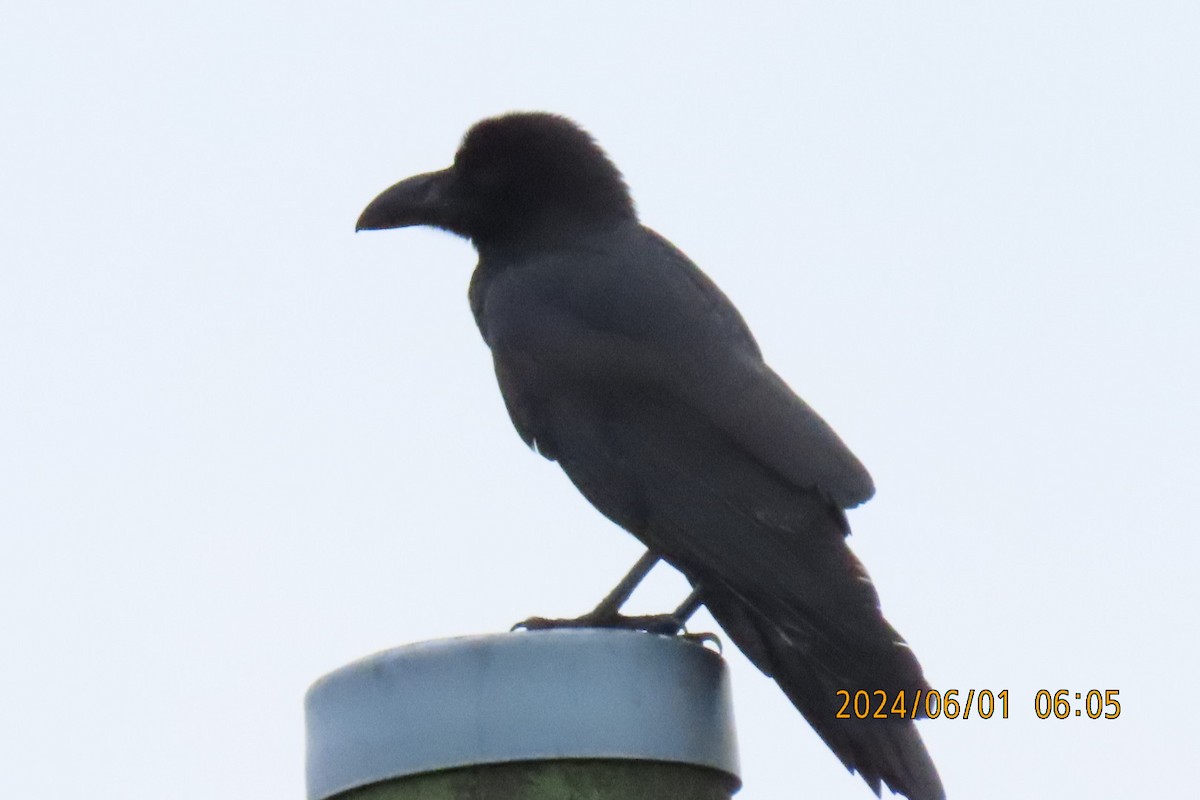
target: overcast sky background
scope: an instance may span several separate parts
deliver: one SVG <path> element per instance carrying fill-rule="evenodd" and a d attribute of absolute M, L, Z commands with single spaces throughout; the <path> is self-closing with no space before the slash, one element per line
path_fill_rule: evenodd
<path fill-rule="evenodd" d="M 831 422 L 875 475 L 878 497 L 851 515 L 854 548 L 871 570 L 887 612 L 939 688 L 1011 690 L 1010 718 L 920 724 L 951 798 L 1176 796 L 1194 785 L 1196 557 L 1200 312 L 1200 6 L 1193 2 L 781 3 L 723 7 L 713 3 L 267 3 L 215 1 L 187 6 L 149 2 L 7 4 L 0 37 L 0 797 L 297 798 L 303 795 L 303 692 L 315 678 L 359 656 L 411 641 L 501 630 L 529 614 L 566 615 L 589 609 L 640 553 L 636 542 L 591 509 L 556 467 L 527 451 L 510 426 L 464 296 L 475 255 L 467 243 L 427 229 L 353 236 L 360 208 L 398 178 L 447 165 L 464 130 L 476 119 L 513 109 L 545 109 L 575 117 L 599 139 L 628 177 L 644 221 L 687 251 L 741 308 L 774 368 Z M 772 683 L 730 652 L 747 798 L 870 798 L 859 778 L 848 776 Z M 1032 698 L 1039 689 L 1119 689 L 1118 720 L 1038 720 Z M 662 569 L 632 608 L 664 611 L 681 598 L 683 582 Z"/>

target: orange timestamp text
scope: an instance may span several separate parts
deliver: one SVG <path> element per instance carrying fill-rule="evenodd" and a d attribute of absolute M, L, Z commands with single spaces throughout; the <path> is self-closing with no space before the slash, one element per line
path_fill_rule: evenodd
<path fill-rule="evenodd" d="M 925 718 L 968 719 L 972 717 L 988 719 L 994 717 L 1009 719 L 1009 690 L 948 690 L 924 689 L 909 691 L 860 690 L 852 691 L 843 689 L 835 692 L 841 703 L 835 717 L 839 719 L 910 719 Z M 1067 719 L 1073 717 L 1096 719 L 1115 719 L 1121 714 L 1118 689 L 1095 689 L 1075 691 L 1067 689 L 1052 690 L 1040 689 L 1034 696 L 1034 712 L 1039 719 Z"/>
<path fill-rule="evenodd" d="M 997 716 L 1006 720 L 1009 715 L 1009 690 L 956 690 L 917 689 L 910 692 L 902 690 L 891 693 L 883 690 L 867 691 L 837 690 L 836 695 L 843 701 L 835 716 L 839 719 L 905 719 L 928 718 L 968 719 L 974 716 L 985 720 Z"/>

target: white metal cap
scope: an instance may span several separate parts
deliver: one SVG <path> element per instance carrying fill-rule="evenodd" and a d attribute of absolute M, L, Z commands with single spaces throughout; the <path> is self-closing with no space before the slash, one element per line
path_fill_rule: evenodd
<path fill-rule="evenodd" d="M 306 694 L 308 800 L 324 800 L 343 791 L 385 780 L 450 768 L 515 761 L 558 759 L 625 759 L 676 762 L 717 769 L 738 780 L 739 767 L 727 668 L 718 653 L 683 639 L 624 630 L 561 629 L 455 638 L 407 645 L 358 660 L 318 680 Z"/>

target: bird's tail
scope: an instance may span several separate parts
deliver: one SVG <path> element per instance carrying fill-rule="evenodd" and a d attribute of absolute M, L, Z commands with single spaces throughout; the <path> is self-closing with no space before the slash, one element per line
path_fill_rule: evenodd
<path fill-rule="evenodd" d="M 911 718 L 889 714 L 889 719 L 859 719 L 852 707 L 855 690 L 862 688 L 839 678 L 829 665 L 837 665 L 845 653 L 822 653 L 822 644 L 802 634 L 781 629 L 728 589 L 705 590 L 705 604 L 727 635 L 756 666 L 773 679 L 847 769 L 858 773 L 878 796 L 882 785 L 910 800 L 944 800 L 945 794 L 939 776 Z M 904 687 L 910 704 L 917 689 L 928 690 L 928 686 L 920 676 L 917 685 Z M 837 693 L 847 689 L 851 703 L 846 710 L 849 718 L 838 718 L 845 699 Z M 898 688 L 887 689 L 890 705 Z M 872 697 L 871 712 L 875 712 L 878 701 Z"/>

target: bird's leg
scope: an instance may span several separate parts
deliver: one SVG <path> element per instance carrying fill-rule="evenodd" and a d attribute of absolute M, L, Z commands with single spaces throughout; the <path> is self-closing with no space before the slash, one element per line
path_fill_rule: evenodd
<path fill-rule="evenodd" d="M 619 618 L 619 610 L 661 558 L 651 550 L 647 550 L 623 578 L 594 609 L 585 616 L 595 619 L 601 622 Z"/>
<path fill-rule="evenodd" d="M 702 591 L 698 587 L 693 589 L 684 601 L 673 611 L 669 613 L 634 616 L 620 616 L 621 626 L 664 635 L 674 635 L 682 633 L 689 638 L 693 638 L 691 634 L 686 634 L 686 623 L 695 613 L 703 603 L 700 596 Z M 702 638 L 712 635 L 703 635 Z"/>
<path fill-rule="evenodd" d="M 514 630 L 521 628 L 532 630 L 572 627 L 603 627 L 647 629 L 636 623 L 644 617 L 625 617 L 619 614 L 619 610 L 640 583 L 661 558 L 652 551 L 647 550 L 633 567 L 593 610 L 580 617 L 571 619 L 552 619 L 533 617 L 513 625 Z"/>
<path fill-rule="evenodd" d="M 677 631 L 684 630 L 687 622 L 698 610 L 703 603 L 700 588 L 696 585 L 682 603 L 676 609 L 671 615 L 678 623 Z"/>
<path fill-rule="evenodd" d="M 707 642 L 714 644 L 718 652 L 723 652 L 723 647 L 719 638 L 714 633 L 687 633 L 686 624 L 703 603 L 701 589 L 697 584 L 671 615 L 676 625 L 675 630 L 671 633 L 681 633 L 681 637 L 702 645 Z"/>
<path fill-rule="evenodd" d="M 513 629 L 539 630 L 582 627 L 631 629 L 671 636 L 681 633 L 684 638 L 700 643 L 713 642 L 719 650 L 722 644 L 712 633 L 692 634 L 686 632 L 686 624 L 703 603 L 700 586 L 696 586 L 674 611 L 664 614 L 625 616 L 620 614 L 619 610 L 640 583 L 661 558 L 648 550 L 610 593 L 590 612 L 580 617 L 571 619 L 552 619 L 533 617 L 516 624 Z"/>

